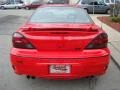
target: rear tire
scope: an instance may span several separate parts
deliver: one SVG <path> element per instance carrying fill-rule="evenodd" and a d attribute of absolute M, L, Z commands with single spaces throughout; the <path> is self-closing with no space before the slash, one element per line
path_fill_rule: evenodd
<path fill-rule="evenodd" d="M 0 8 L 3 10 L 6 8 L 3 6 Z"/>
<path fill-rule="evenodd" d="M 87 13 L 89 13 L 88 9 L 86 8 L 83 9 L 86 10 Z"/>
<path fill-rule="evenodd" d="M 15 9 L 21 9 L 19 7 L 15 7 Z"/>
<path fill-rule="evenodd" d="M 110 14 L 110 11 L 109 8 L 106 12 L 106 14 Z"/>
<path fill-rule="evenodd" d="M 30 8 L 29 7 L 25 7 L 26 10 L 30 10 Z"/>

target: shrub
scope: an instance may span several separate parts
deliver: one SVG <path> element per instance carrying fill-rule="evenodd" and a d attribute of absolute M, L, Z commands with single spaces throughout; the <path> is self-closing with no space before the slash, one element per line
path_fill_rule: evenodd
<path fill-rule="evenodd" d="M 114 22 L 120 22 L 120 16 L 116 17 L 111 17 L 111 20 Z"/>

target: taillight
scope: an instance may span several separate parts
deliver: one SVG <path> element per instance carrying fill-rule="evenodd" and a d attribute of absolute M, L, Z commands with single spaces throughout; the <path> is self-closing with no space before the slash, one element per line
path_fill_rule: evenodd
<path fill-rule="evenodd" d="M 87 45 L 86 49 L 97 49 L 106 48 L 107 46 L 108 41 L 108 37 L 106 33 L 101 33 L 101 34 L 96 37 L 96 38 L 91 41 L 93 42 L 90 42 L 88 46 Z"/>
<path fill-rule="evenodd" d="M 14 33 L 12 38 L 13 46 L 13 47 L 17 48 L 26 49 L 35 49 L 35 47 L 25 38 L 22 34 L 15 32 L 17 33 Z"/>

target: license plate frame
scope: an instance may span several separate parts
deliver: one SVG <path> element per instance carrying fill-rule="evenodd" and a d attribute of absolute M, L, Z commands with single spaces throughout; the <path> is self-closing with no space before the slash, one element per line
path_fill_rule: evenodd
<path fill-rule="evenodd" d="M 63 64 L 65 65 L 61 64 L 63 65 L 59 64 L 52 64 L 54 65 L 50 65 L 49 68 L 49 73 L 52 74 L 70 74 L 71 72 L 71 65 L 69 65 Z"/>

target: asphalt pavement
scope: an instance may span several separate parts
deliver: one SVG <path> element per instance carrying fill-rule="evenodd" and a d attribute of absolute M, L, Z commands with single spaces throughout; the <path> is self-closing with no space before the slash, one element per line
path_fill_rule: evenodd
<path fill-rule="evenodd" d="M 92 18 L 96 24 L 104 29 L 108 35 L 109 41 L 108 46 L 111 52 L 111 56 L 118 68 L 120 69 L 120 32 L 119 32 L 113 28 L 108 26 L 108 25 L 105 24 L 100 22 L 97 18 L 97 17 L 101 17 L 101 15 L 91 15 Z"/>
<path fill-rule="evenodd" d="M 83 78 L 76 80 L 66 80 L 68 81 L 62 80 L 48 80 L 36 78 L 35 80 L 31 79 L 28 80 L 25 76 L 21 76 L 14 74 L 14 73 L 11 67 L 10 60 L 10 54 L 9 56 L 11 45 L 11 37 L 12 33 L 16 31 L 18 27 L 20 27 L 27 19 L 27 17 L 29 17 L 33 11 L 34 10 L 0 10 L 0 90 L 120 90 L 120 72 L 118 68 L 111 58 L 109 67 L 105 75 L 99 76 L 101 77 L 91 78 Z"/>

